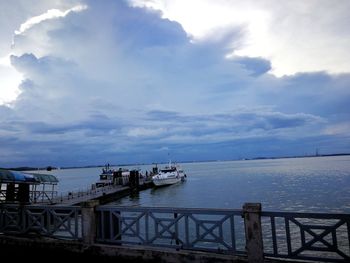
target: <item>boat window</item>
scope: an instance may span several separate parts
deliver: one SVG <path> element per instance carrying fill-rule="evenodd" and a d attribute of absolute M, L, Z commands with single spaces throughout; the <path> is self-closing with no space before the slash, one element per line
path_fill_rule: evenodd
<path fill-rule="evenodd" d="M 163 169 L 160 171 L 165 173 L 168 172 L 173 172 L 177 169 L 173 168 L 170 168 L 172 169 Z"/>

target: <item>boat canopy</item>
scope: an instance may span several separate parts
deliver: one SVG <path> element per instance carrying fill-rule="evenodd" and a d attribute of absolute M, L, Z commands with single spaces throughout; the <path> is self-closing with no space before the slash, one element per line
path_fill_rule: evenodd
<path fill-rule="evenodd" d="M 53 175 L 49 174 L 30 173 L 30 174 L 34 176 L 34 178 L 40 182 L 40 183 L 53 184 L 57 184 L 59 182 L 57 178 Z"/>
<path fill-rule="evenodd" d="M 55 176 L 48 174 L 29 173 L 25 173 L 17 171 L 2 169 L 0 169 L 0 183 L 19 183 L 40 184 L 45 184 L 43 183 L 50 184 L 57 184 L 58 180 Z"/>

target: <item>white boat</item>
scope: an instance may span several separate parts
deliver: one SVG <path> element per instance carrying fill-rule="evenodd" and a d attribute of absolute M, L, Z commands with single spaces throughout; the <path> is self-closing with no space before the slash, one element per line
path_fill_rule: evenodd
<path fill-rule="evenodd" d="M 155 185 L 158 186 L 169 185 L 178 183 L 185 180 L 186 176 L 186 175 L 182 169 L 177 165 L 169 163 L 170 164 L 163 169 L 160 169 L 158 173 L 156 175 L 152 176 L 152 180 Z"/>

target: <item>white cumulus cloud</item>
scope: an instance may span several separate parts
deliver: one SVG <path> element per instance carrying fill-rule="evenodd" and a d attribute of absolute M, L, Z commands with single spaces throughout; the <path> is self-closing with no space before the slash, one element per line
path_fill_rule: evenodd
<path fill-rule="evenodd" d="M 329 132 L 325 134 L 325 129 L 348 121 L 350 114 L 348 104 L 350 96 L 350 74 L 330 74 L 326 72 L 302 73 L 278 78 L 269 73 L 276 61 L 262 57 L 256 58 L 242 55 L 226 59 L 227 54 L 247 48 L 248 31 L 261 26 L 269 33 L 275 17 L 268 12 L 268 4 L 274 1 L 265 1 L 266 7 L 259 5 L 254 10 L 257 22 L 251 23 L 243 17 L 232 27 L 229 23 L 197 36 L 189 33 L 186 25 L 168 19 L 158 11 L 142 8 L 131 7 L 124 1 L 87 1 L 76 2 L 68 1 L 63 5 L 46 7 L 36 12 L 28 12 L 28 17 L 11 25 L 11 40 L 14 31 L 30 18 L 46 14 L 22 29 L 22 33 L 15 36 L 15 47 L 1 56 L 7 56 L 0 68 L 0 77 L 3 82 L 7 67 L 11 65 L 21 76 L 20 93 L 10 106 L 0 105 L 0 156 L 10 155 L 0 160 L 0 166 L 11 165 L 40 164 L 77 165 L 78 160 L 83 160 L 81 164 L 103 163 L 108 159 L 129 162 L 152 162 L 164 159 L 162 148 L 177 153 L 183 160 L 229 158 L 246 155 L 251 156 L 255 154 L 284 155 L 306 152 L 308 147 L 314 150 L 315 144 L 329 151 L 347 151 L 349 137 Z M 88 6 L 84 11 L 64 13 L 75 6 Z M 232 1 L 219 1 L 229 12 Z M 55 15 L 45 12 L 52 9 L 65 10 Z M 247 1 L 244 7 L 248 12 L 251 1 Z M 213 11 L 221 12 L 219 7 Z M 223 17 L 230 14 L 223 12 Z"/>
<path fill-rule="evenodd" d="M 88 7 L 85 5 L 78 5 L 63 11 L 62 11 L 58 9 L 50 9 L 45 12 L 45 13 L 29 18 L 28 20 L 21 24 L 19 29 L 14 32 L 17 36 L 18 35 L 23 33 L 35 25 L 40 23 L 43 21 L 47 20 L 61 17 L 65 17 L 67 15 L 71 12 L 79 12 L 84 10 Z"/>
<path fill-rule="evenodd" d="M 350 2 L 346 0 L 335 1 L 331 0 L 298 0 L 292 1 L 264 0 L 260 1 L 250 0 L 245 1 L 235 0 L 228 1 L 224 0 L 213 1 L 209 0 L 191 0 L 187 1 L 175 0 L 129 0 L 135 6 L 157 9 L 162 11 L 163 17 L 179 22 L 193 39 L 199 41 L 211 40 L 232 28 L 241 27 L 241 39 L 232 39 L 232 43 L 227 45 L 232 48 L 227 57 L 243 56 L 254 57 L 260 57 L 270 60 L 272 66 L 271 73 L 277 76 L 290 75 L 303 72 L 313 72 L 324 71 L 337 74 L 350 72 L 350 53 L 347 49 L 350 45 L 350 15 Z"/>

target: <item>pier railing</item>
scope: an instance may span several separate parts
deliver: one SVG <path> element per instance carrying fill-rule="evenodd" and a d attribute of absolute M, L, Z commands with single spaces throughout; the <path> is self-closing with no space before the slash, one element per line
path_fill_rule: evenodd
<path fill-rule="evenodd" d="M 121 188 L 121 186 L 119 185 L 109 185 L 88 189 L 82 189 L 75 191 L 70 191 L 63 193 L 60 194 L 62 195 L 58 195 L 49 202 L 52 204 L 63 204 L 67 201 L 72 200 L 77 200 L 77 204 L 80 200 L 81 202 L 82 197 L 87 197 L 86 200 L 90 200 L 95 198 L 101 194 Z"/>
<path fill-rule="evenodd" d="M 241 215 L 241 210 L 198 209 L 166 208 L 152 208 L 140 207 L 136 208 L 124 207 L 101 206 L 96 209 L 97 213 L 97 235 L 96 240 L 99 242 L 119 244 L 128 244 L 152 246 L 206 251 L 235 254 L 239 253 L 243 254 L 245 241 L 242 229 L 238 230 L 236 229 L 243 226 L 243 221 Z"/>
<path fill-rule="evenodd" d="M 0 232 L 9 235 L 37 235 L 53 237 L 57 238 L 78 240 L 82 238 L 82 225 L 81 208 L 72 206 L 66 207 L 42 206 L 30 205 L 32 206 L 25 206 L 2 204 L 0 207 Z"/>
<path fill-rule="evenodd" d="M 36 191 L 30 191 L 29 194 L 29 198 L 31 203 L 45 203 L 43 202 L 50 203 L 55 198 L 57 198 L 58 192 L 56 191 L 38 190 L 34 190 Z"/>
<path fill-rule="evenodd" d="M 340 262 L 350 262 L 350 214 L 344 214 L 308 213 L 280 212 L 262 212 L 261 215 L 262 230 L 264 239 L 264 252 L 266 256 L 280 258 L 319 261 Z"/>
<path fill-rule="evenodd" d="M 33 234 L 80 241 L 87 245 L 101 244 L 127 245 L 170 248 L 176 250 L 193 250 L 235 255 L 247 255 L 249 262 L 261 262 L 264 257 L 330 262 L 350 262 L 350 214 L 303 213 L 285 212 L 263 212 L 259 204 L 245 204 L 241 210 L 218 209 L 170 208 L 101 206 L 97 201 L 84 203 L 81 207 L 71 206 L 43 206 L 31 205 L 25 206 L 0 204 L 0 233 L 11 235 L 32 236 Z"/>
<path fill-rule="evenodd" d="M 97 222 L 97 242 L 117 244 L 128 244 L 148 246 L 165 247 L 177 249 L 196 250 L 230 254 L 246 254 L 250 246 L 257 252 L 261 246 L 261 253 L 264 257 L 330 262 L 350 262 L 350 214 L 344 214 L 273 212 L 253 212 L 248 210 L 204 209 L 161 208 L 100 206 L 96 210 Z M 252 222 L 253 214 L 258 215 L 259 220 Z M 259 240 L 259 231 L 263 237 Z M 249 230 L 249 225 L 253 226 Z"/>

